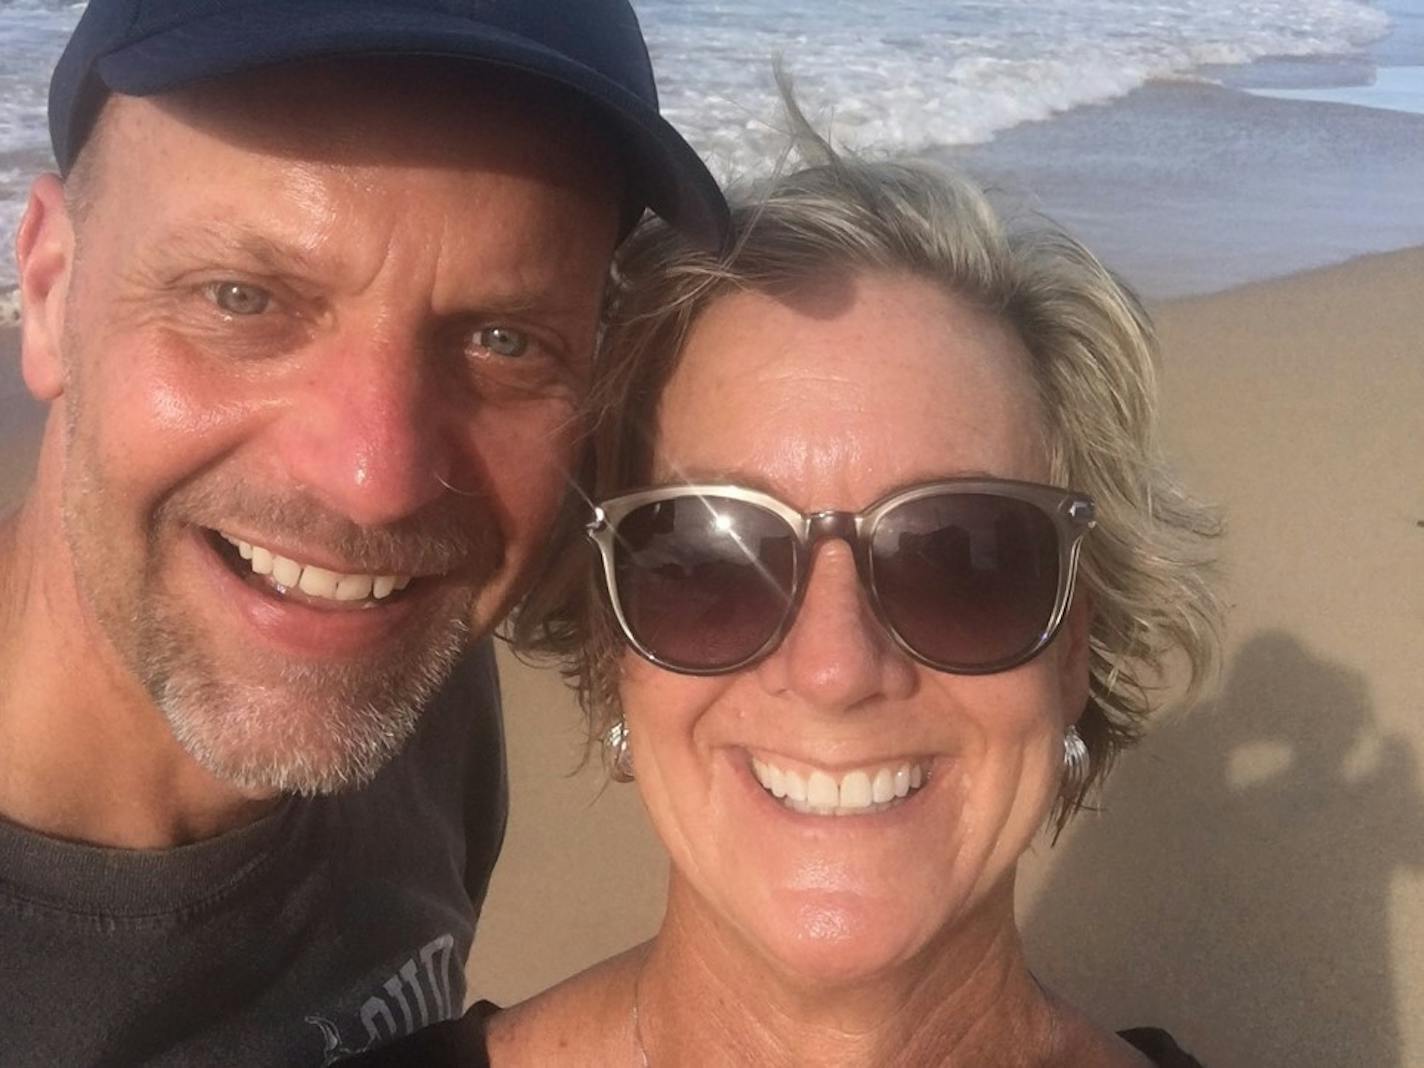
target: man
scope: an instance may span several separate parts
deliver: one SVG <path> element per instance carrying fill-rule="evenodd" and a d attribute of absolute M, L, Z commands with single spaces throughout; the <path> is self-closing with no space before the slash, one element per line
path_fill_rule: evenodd
<path fill-rule="evenodd" d="M 34 487 L 0 530 L 0 952 L 7 991 L 0 1012 L 0 1065 L 321 1065 L 461 1013 L 463 966 L 504 823 L 502 744 L 487 633 L 518 597 L 562 498 L 611 250 L 646 205 L 708 243 L 721 236 L 726 207 L 696 156 L 659 117 L 645 49 L 627 0 L 91 0 L 51 84 L 51 129 L 62 174 L 36 180 L 18 237 L 24 381 L 50 407 Z"/>

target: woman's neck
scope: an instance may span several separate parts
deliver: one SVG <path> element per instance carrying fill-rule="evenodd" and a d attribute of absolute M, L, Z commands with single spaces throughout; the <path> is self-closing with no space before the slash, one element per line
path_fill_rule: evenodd
<path fill-rule="evenodd" d="M 971 1066 L 986 1068 L 1046 1064 L 1056 1061 L 1058 1009 L 1028 971 L 1013 916 L 1011 883 L 1003 887 L 966 922 L 910 960 L 867 979 L 832 983 L 787 973 L 756 952 L 738 933 L 721 924 L 674 874 L 666 919 L 638 974 L 633 995 L 638 1035 L 650 1068 L 681 1064 L 718 1065 Z"/>

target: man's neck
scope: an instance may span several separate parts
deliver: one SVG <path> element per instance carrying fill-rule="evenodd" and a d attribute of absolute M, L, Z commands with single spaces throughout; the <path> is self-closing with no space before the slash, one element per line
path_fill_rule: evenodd
<path fill-rule="evenodd" d="M 158 709 L 81 606 L 59 531 L 44 529 L 38 516 L 58 513 L 31 497 L 14 516 L 0 522 L 0 819 L 48 836 L 120 848 L 160 849 L 208 838 L 253 821 L 276 804 L 276 798 L 249 797 L 214 778 L 180 747 Z"/>

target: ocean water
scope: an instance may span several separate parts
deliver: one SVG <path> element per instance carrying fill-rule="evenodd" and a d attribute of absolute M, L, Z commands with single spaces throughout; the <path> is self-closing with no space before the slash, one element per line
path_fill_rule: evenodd
<path fill-rule="evenodd" d="M 775 167 L 784 150 L 771 64 L 778 56 L 792 75 L 805 110 L 841 143 L 865 152 L 927 154 L 981 149 L 978 160 L 993 164 L 993 147 L 1018 130 L 1049 129 L 1071 117 L 1107 112 L 1167 82 L 1222 86 L 1234 97 L 1254 93 L 1301 97 L 1299 105 L 1358 104 L 1365 108 L 1413 109 L 1424 59 L 1424 0 L 708 0 L 634 0 L 649 41 L 665 111 L 724 179 L 756 177 Z M 31 173 L 50 165 L 44 95 L 50 70 L 84 5 L 70 0 L 0 0 L 0 236 L 9 247 Z M 14 278 L 8 255 L 0 263 L 0 285 Z M 1033 185 L 1032 168 L 1017 168 L 1022 182 Z"/>
<path fill-rule="evenodd" d="M 770 59 L 778 55 L 793 75 L 808 114 L 833 125 L 838 139 L 853 148 L 911 151 L 984 142 L 1014 126 L 1123 96 L 1153 80 L 1190 76 L 1202 67 L 1243 64 L 1263 58 L 1351 55 L 1387 34 L 1392 20 L 1382 9 L 1360 0 L 843 0 L 643 0 L 638 4 L 649 39 L 665 112 L 725 177 L 756 173 L 774 159 L 781 143 Z"/>

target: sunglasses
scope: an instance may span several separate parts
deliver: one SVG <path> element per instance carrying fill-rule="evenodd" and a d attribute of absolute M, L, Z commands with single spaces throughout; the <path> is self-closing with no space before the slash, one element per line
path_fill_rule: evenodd
<path fill-rule="evenodd" d="M 1070 604 L 1082 539 L 1095 523 L 1092 498 L 1059 488 L 1002 479 L 964 478 L 918 484 L 894 491 L 859 513 L 828 511 L 802 513 L 767 493 L 729 484 L 668 486 L 615 496 L 597 505 L 586 532 L 600 553 L 606 595 L 625 638 L 640 655 L 666 669 L 695 676 L 736 672 L 773 652 L 790 629 L 805 590 L 816 544 L 838 538 L 852 545 L 860 582 L 881 624 L 907 654 L 939 672 L 985 674 L 1008 670 L 1031 659 L 1051 642 Z"/>

